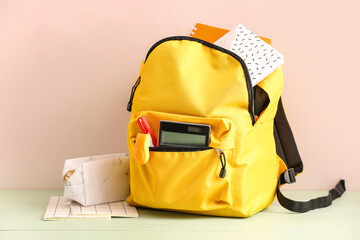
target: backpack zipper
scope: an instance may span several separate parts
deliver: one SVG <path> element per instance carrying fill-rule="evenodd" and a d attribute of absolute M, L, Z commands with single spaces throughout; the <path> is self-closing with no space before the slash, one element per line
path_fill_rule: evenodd
<path fill-rule="evenodd" d="M 226 159 L 225 154 L 222 150 L 218 149 L 216 149 L 217 152 L 220 158 L 220 160 L 222 167 L 219 175 L 222 179 L 223 178 L 226 176 Z"/>
<path fill-rule="evenodd" d="M 163 146 L 159 146 L 157 147 L 149 147 L 149 151 L 162 152 L 191 152 L 204 151 L 209 150 L 214 148 L 208 147 L 171 147 Z"/>
<path fill-rule="evenodd" d="M 195 41 L 200 43 L 211 48 L 215 49 L 228 54 L 235 58 L 238 62 L 239 61 L 242 66 L 245 76 L 248 93 L 249 97 L 248 102 L 249 100 L 249 105 L 248 109 L 252 122 L 253 126 L 255 124 L 254 103 L 254 95 L 251 81 L 249 72 L 247 67 L 243 59 L 239 56 L 231 51 L 216 45 L 203 40 L 187 36 L 174 36 L 172 37 L 168 37 L 161 40 L 155 43 L 149 50 L 144 61 L 145 63 L 149 56 L 152 51 L 159 45 L 167 41 L 176 40 L 184 40 Z M 140 77 L 133 86 L 129 102 L 128 101 L 127 109 L 130 113 L 131 112 L 132 104 L 135 92 L 141 80 Z"/>
<path fill-rule="evenodd" d="M 196 148 L 190 147 L 192 148 L 175 147 L 171 147 L 162 146 L 158 147 L 149 147 L 149 151 L 162 152 L 193 152 L 204 151 L 212 149 L 214 149 L 215 148 L 207 147 L 202 147 Z M 220 149 L 215 149 L 220 158 L 220 162 L 222 166 L 220 172 L 219 176 L 222 178 L 225 178 L 226 174 L 226 160 L 225 153 Z"/>

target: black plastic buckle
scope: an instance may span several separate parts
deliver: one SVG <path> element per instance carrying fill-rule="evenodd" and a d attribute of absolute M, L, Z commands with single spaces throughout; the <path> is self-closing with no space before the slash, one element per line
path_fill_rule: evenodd
<path fill-rule="evenodd" d="M 285 182 L 289 184 L 297 182 L 296 181 L 296 177 L 295 179 L 296 174 L 293 168 L 291 168 L 287 170 L 283 173 L 283 178 L 285 181 Z"/>

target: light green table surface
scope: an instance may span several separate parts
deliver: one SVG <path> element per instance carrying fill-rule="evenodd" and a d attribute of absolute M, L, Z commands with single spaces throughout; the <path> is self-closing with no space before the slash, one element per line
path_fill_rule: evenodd
<path fill-rule="evenodd" d="M 139 218 L 114 218 L 108 221 L 94 220 L 48 221 L 42 220 L 50 196 L 62 196 L 62 190 L 0 190 L 0 240 L 23 239 L 95 239 L 99 240 L 110 239 L 215 239 L 219 240 L 226 239 L 354 239 L 360 239 L 360 192 L 345 192 L 342 198 L 335 200 L 329 208 L 315 210 L 304 214 L 291 213 L 281 207 L 276 201 L 267 209 L 249 218 L 244 219 L 201 216 L 195 215 L 138 208 Z M 327 192 L 287 191 L 285 195 L 301 200 L 306 200 L 311 197 L 318 196 Z"/>

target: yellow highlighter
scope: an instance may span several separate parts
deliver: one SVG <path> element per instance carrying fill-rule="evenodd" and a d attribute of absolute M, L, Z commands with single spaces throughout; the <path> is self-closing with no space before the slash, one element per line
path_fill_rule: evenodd
<path fill-rule="evenodd" d="M 135 147 L 134 152 L 134 157 L 137 163 L 138 163 L 141 165 L 146 164 L 148 161 L 150 157 L 149 148 L 150 141 L 151 136 L 149 134 L 139 133 L 138 132 L 136 139 Z"/>

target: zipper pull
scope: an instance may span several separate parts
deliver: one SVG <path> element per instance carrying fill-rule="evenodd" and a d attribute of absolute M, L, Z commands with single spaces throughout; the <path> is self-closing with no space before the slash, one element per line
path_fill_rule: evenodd
<path fill-rule="evenodd" d="M 222 178 L 225 178 L 226 174 L 226 159 L 225 155 L 223 151 L 219 149 L 216 149 L 217 152 L 220 157 L 220 161 L 222 166 L 219 176 Z"/>

